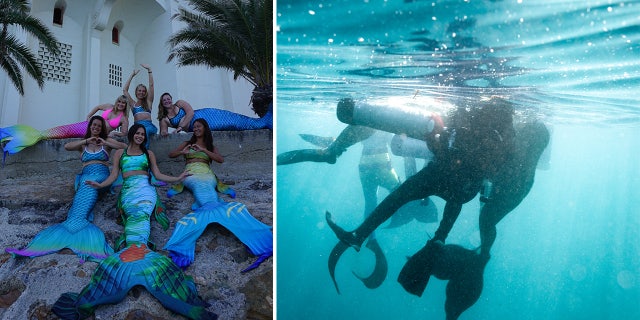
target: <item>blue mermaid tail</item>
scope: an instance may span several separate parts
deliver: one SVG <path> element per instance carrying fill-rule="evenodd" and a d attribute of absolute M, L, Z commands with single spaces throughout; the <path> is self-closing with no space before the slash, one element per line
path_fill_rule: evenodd
<path fill-rule="evenodd" d="M 245 272 L 257 267 L 263 261 L 272 255 L 273 249 L 273 235 L 270 227 L 254 218 L 247 210 L 243 204 L 236 202 L 209 202 L 192 212 L 186 215 L 177 222 L 172 235 L 163 249 L 168 250 L 173 261 L 182 268 L 188 267 L 195 260 L 195 245 L 197 240 L 209 224 L 218 223 L 228 229 L 242 242 L 246 245 L 253 255 L 259 256 L 257 263 L 244 270 Z"/>
<path fill-rule="evenodd" d="M 124 299 L 129 290 L 138 285 L 143 286 L 167 309 L 192 319 L 217 319 L 217 315 L 205 310 L 208 304 L 198 296 L 195 284 L 191 278 L 186 275 L 168 258 L 149 249 L 143 244 L 132 244 L 103 260 L 99 265 L 93 275 L 89 284 L 79 293 L 65 293 L 54 304 L 52 311 L 62 319 L 85 319 L 92 315 L 98 306 L 104 304 L 114 304 Z"/>
<path fill-rule="evenodd" d="M 70 249 L 80 257 L 82 262 L 86 260 L 100 261 L 115 252 L 107 243 L 103 231 L 91 223 L 93 208 L 97 200 L 99 191 L 85 184 L 86 180 L 104 181 L 109 174 L 109 168 L 101 164 L 91 164 L 84 167 L 81 176 L 76 183 L 77 189 L 67 218 L 64 222 L 50 226 L 38 233 L 24 249 L 6 248 L 5 251 L 15 256 L 35 257 L 57 252 L 65 248 Z"/>
<path fill-rule="evenodd" d="M 176 264 L 183 268 L 187 267 L 194 261 L 195 253 L 195 244 L 197 240 L 204 231 L 209 223 L 219 223 L 233 233 L 247 246 L 254 255 L 259 256 L 257 263 L 242 271 L 245 272 L 256 267 L 264 260 L 272 255 L 273 249 L 273 235 L 270 227 L 257 220 L 251 215 L 243 204 L 236 202 L 225 202 L 218 198 L 216 191 L 217 180 L 207 163 L 196 162 L 188 164 L 186 168 L 192 175 L 184 179 L 184 186 L 192 191 L 195 201 L 192 207 L 194 211 L 188 214 L 178 221 L 171 237 L 163 249 L 170 251 L 170 255 Z"/>
<path fill-rule="evenodd" d="M 194 109 L 194 116 L 189 125 L 189 132 L 193 132 L 193 124 L 196 119 L 204 119 L 208 124 L 212 131 L 237 130 L 246 130 L 269 129 L 273 129 L 273 113 L 271 108 L 262 118 L 253 118 L 226 110 L 212 108 Z"/>

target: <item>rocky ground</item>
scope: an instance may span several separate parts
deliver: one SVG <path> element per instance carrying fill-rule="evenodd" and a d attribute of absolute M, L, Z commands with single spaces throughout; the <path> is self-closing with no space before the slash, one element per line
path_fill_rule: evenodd
<path fill-rule="evenodd" d="M 65 219 L 73 198 L 73 180 L 80 167 L 77 155 L 60 148 L 66 140 L 43 142 L 20 153 L 20 157 L 11 156 L 0 174 L 0 248 L 25 246 L 40 230 Z M 208 310 L 217 313 L 221 319 L 273 319 L 273 258 L 268 259 L 258 268 L 245 274 L 239 273 L 256 259 L 234 235 L 216 223 L 208 227 L 197 243 L 195 263 L 184 271 L 195 279 L 201 297 L 211 305 Z M 87 284 L 97 265 L 93 262 L 80 263 L 78 257 L 69 250 L 36 258 L 14 258 L 2 250 L 0 257 L 0 318 L 5 319 L 57 319 L 50 309 L 61 294 L 67 292 L 78 292 Z M 214 135 L 226 163 L 213 166 L 221 179 L 231 185 L 238 192 L 235 201 L 242 202 L 257 219 L 268 225 L 273 225 L 273 210 L 272 139 L 270 131 L 259 130 L 250 134 L 218 133 Z M 183 318 L 167 310 L 143 288 L 134 288 L 123 301 L 115 305 L 100 306 L 95 312 L 94 319 L 179 319 Z M 123 227 L 116 223 L 116 194 L 104 194 L 99 200 L 94 212 L 94 223 L 103 230 L 110 244 L 123 232 Z M 170 174 L 178 174 L 182 169 L 182 161 L 165 158 L 161 155 L 187 138 L 181 135 L 152 142 L 151 148 L 157 154 L 161 171 Z M 158 188 L 171 222 L 175 223 L 180 217 L 189 212 L 193 198 L 190 193 L 184 192 L 170 199 L 165 196 L 169 186 Z M 173 225 L 165 232 L 157 223 L 152 222 L 151 240 L 161 249 L 173 231 Z"/>

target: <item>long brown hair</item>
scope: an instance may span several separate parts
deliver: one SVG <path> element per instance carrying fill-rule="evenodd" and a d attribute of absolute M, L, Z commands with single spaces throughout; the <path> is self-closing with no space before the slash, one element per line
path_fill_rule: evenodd
<path fill-rule="evenodd" d="M 166 95 L 170 96 L 172 98 L 171 94 L 167 92 L 165 92 L 160 96 L 160 100 L 158 106 L 158 114 L 157 119 L 160 121 L 164 118 L 168 116 L 168 113 L 164 107 L 163 108 L 162 101 L 163 97 Z"/>
<path fill-rule="evenodd" d="M 193 121 L 194 125 L 197 121 L 198 122 L 202 124 L 204 128 L 202 129 L 204 130 L 203 137 L 206 149 L 213 152 L 214 149 L 212 133 L 210 128 L 208 124 L 204 119 L 200 118 L 197 119 Z M 193 144 L 197 142 L 197 138 L 194 133 L 188 142 L 189 144 Z"/>
<path fill-rule="evenodd" d="M 105 119 L 98 115 L 93 115 L 88 122 L 86 132 L 83 139 L 87 139 L 91 137 L 91 131 L 90 129 L 92 124 L 94 120 L 97 120 L 101 122 L 101 130 L 99 136 L 101 138 L 105 141 L 108 137 L 108 134 L 106 126 L 106 122 Z"/>

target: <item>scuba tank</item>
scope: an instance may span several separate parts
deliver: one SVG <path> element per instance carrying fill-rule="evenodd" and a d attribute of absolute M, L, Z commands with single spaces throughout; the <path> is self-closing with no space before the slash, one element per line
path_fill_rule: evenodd
<path fill-rule="evenodd" d="M 409 137 L 424 141 L 429 133 L 431 135 L 437 123 L 442 128 L 442 121 L 438 115 L 424 109 L 398 106 L 386 106 L 372 105 L 361 102 L 356 103 L 352 98 L 343 98 L 338 102 L 337 109 L 337 117 L 341 122 L 352 125 L 358 125 L 398 134 L 404 134 Z"/>

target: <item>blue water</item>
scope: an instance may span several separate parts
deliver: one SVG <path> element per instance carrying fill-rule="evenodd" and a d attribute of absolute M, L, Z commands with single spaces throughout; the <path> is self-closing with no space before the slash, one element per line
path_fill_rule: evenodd
<path fill-rule="evenodd" d="M 548 169 L 537 171 L 535 184 L 527 198 L 498 224 L 498 236 L 484 274 L 484 287 L 481 297 L 459 319 L 640 319 L 640 64 L 640 1 L 419 1 L 400 0 L 336 1 L 277 1 L 277 153 L 314 147 L 297 136 L 302 133 L 336 137 L 346 125 L 335 119 L 336 101 L 345 95 L 372 103 L 420 106 L 472 105 L 482 96 L 501 95 L 516 103 L 518 114 L 539 117 L 552 129 Z M 383 286 L 369 290 L 351 274 L 365 275 L 372 270 L 373 254 L 365 248 L 359 254 L 350 248 L 339 262 L 335 273 L 342 294 L 337 294 L 327 270 L 328 254 L 338 240 L 325 223 L 324 212 L 331 211 L 337 223 L 349 230 L 362 223 L 364 203 L 358 172 L 361 145 L 354 145 L 333 164 L 305 163 L 277 167 L 276 230 L 277 236 L 276 299 L 277 319 L 444 319 L 445 282 L 432 277 L 422 298 L 407 294 L 395 280 L 406 259 L 422 247 L 438 226 L 414 221 L 396 229 L 378 229 L 377 236 L 389 262 L 389 272 Z M 473 248 L 479 245 L 478 220 L 479 201 L 475 199 L 466 204 L 446 242 Z M 393 158 L 395 168 L 404 179 L 403 160 Z M 439 213 L 445 202 L 434 197 Z"/>

